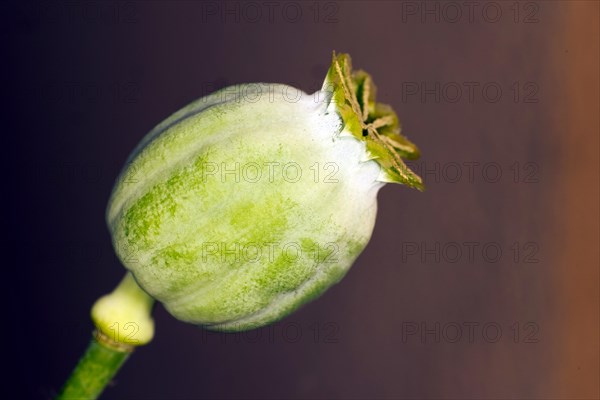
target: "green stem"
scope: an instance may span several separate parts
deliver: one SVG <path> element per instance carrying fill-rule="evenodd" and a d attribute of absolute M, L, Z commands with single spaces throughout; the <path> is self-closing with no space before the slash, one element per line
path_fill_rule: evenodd
<path fill-rule="evenodd" d="M 95 335 L 76 367 L 58 396 L 57 399 L 96 399 L 128 358 L 133 348 L 129 350 L 123 347 L 119 348 L 108 345 L 104 340 L 98 338 L 100 335 Z"/>
<path fill-rule="evenodd" d="M 58 396 L 58 399 L 96 399 L 127 359 L 136 346 L 144 345 L 150 342 L 154 334 L 154 322 L 150 316 L 154 300 L 140 288 L 131 274 L 127 274 L 113 292 L 98 299 L 92 307 L 91 317 L 97 329 L 92 341 Z"/>

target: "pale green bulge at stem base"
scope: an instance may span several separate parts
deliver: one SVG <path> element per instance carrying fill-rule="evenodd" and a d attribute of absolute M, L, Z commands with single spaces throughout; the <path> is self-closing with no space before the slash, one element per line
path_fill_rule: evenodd
<path fill-rule="evenodd" d="M 99 299 L 92 308 L 92 317 L 97 329 L 89 346 L 58 396 L 57 399 L 94 399 L 98 397 L 137 346 L 146 344 L 151 341 L 154 331 L 154 323 L 150 315 L 154 299 L 141 290 L 129 272 L 128 272 L 121 282 L 113 292 Z"/>

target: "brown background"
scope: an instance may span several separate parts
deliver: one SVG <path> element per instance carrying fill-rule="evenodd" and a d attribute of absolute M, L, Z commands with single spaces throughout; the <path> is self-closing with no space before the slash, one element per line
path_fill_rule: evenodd
<path fill-rule="evenodd" d="M 112 251 L 103 216 L 113 180 L 129 151 L 153 125 L 194 98 L 233 83 L 262 81 L 287 83 L 311 92 L 320 86 L 333 50 L 351 53 L 355 65 L 370 72 L 379 86 L 379 99 L 395 107 L 409 136 L 421 147 L 428 190 L 422 194 L 399 186 L 386 186 L 379 195 L 380 210 L 372 241 L 345 279 L 325 295 L 273 327 L 238 336 L 209 333 L 174 320 L 160 305 L 156 310 L 157 334 L 152 344 L 134 354 L 104 398 L 537 398 L 599 398 L 598 109 L 599 3 L 592 1 L 556 1 L 519 3 L 516 22 L 513 2 L 479 3 L 470 22 L 467 8 L 461 5 L 462 18 L 452 23 L 455 13 L 442 2 L 428 2 L 430 9 L 440 8 L 440 20 L 407 12 L 423 3 L 394 1 L 283 2 L 269 20 L 265 4 L 257 2 L 263 17 L 243 13 L 241 3 L 143 1 L 139 2 L 90 2 L 83 6 L 67 2 L 4 2 L 3 36 L 9 46 L 3 83 L 11 97 L 5 107 L 5 179 L 12 207 L 5 214 L 13 233 L 4 245 L 9 258 L 5 323 L 15 342 L 5 348 L 17 374 L 12 385 L 22 397 L 49 398 L 61 386 L 90 337 L 89 309 L 95 298 L 113 288 L 124 271 Z M 480 84 L 471 103 L 465 91 L 455 103 L 444 97 L 409 95 L 405 88 L 422 82 L 426 85 L 473 82 Z M 407 245 L 428 249 L 466 242 L 479 243 L 471 262 L 465 253 L 454 263 L 453 254 L 406 255 Z M 487 262 L 480 251 L 487 242 L 503 249 L 499 262 Z M 491 82 L 503 90 L 497 103 L 483 97 L 481 88 Z M 404 336 L 407 327 L 435 329 L 438 322 L 440 338 L 436 344 L 434 334 Z M 488 182 L 495 169 L 483 176 L 482 167 L 494 163 L 503 173 L 498 182 Z M 500 326 L 503 334 L 493 343 L 494 329 L 482 332 L 483 326 Z M 233 11 L 223 16 L 206 13 L 214 7 Z M 470 183 L 466 163 L 479 163 Z M 524 182 L 527 168 L 535 168 L 534 182 Z M 458 182 L 451 181 L 457 164 L 464 174 Z M 515 262 L 511 246 L 517 241 L 521 253 Z M 491 22 L 496 6 L 503 12 L 498 22 Z M 522 96 L 515 102 L 513 88 L 516 82 Z M 515 183 L 513 164 L 519 163 L 520 176 Z M 535 263 L 525 255 L 536 248 Z M 464 330 L 454 343 L 456 325 Z M 475 326 L 471 341 L 467 325 Z"/>

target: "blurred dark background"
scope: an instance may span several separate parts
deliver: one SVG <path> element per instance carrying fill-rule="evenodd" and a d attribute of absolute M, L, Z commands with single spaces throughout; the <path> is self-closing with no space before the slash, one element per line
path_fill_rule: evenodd
<path fill-rule="evenodd" d="M 454 398 L 458 399 L 505 398 L 598 398 L 598 284 L 598 37 L 599 4 L 593 1 L 475 2 L 362 1 L 207 2 L 179 1 L 3 2 L 4 75 L 4 193 L 10 204 L 4 215 L 11 229 L 4 242 L 6 294 L 4 331 L 12 335 L 5 354 L 17 375 L 10 385 L 23 397 L 51 398 L 61 386 L 90 339 L 89 308 L 99 296 L 113 289 L 124 272 L 112 249 L 103 216 L 114 178 L 133 147 L 156 123 L 192 100 L 229 84 L 258 81 L 287 83 L 309 92 L 319 89 L 334 50 L 351 53 L 355 66 L 370 71 L 379 89 L 378 98 L 396 108 L 408 136 L 420 146 L 423 156 L 413 167 L 426 179 L 425 193 L 389 185 L 380 192 L 378 222 L 371 242 L 345 279 L 321 298 L 273 326 L 239 335 L 213 334 L 175 320 L 159 305 L 155 312 L 157 330 L 154 342 L 136 352 L 104 394 L 105 399 L 254 398 Z"/>

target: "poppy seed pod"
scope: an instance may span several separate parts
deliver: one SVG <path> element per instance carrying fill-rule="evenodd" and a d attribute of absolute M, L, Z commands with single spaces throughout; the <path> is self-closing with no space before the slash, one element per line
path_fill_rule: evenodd
<path fill-rule="evenodd" d="M 169 117 L 150 132 L 134 150 L 116 182 L 107 208 L 107 222 L 117 255 L 142 289 L 160 302 L 178 319 L 217 330 L 234 331 L 254 328 L 278 320 L 320 294 L 343 277 L 370 239 L 375 222 L 378 190 L 387 182 L 397 182 L 422 190 L 422 180 L 406 167 L 401 158 L 418 158 L 418 149 L 401 134 L 398 119 L 391 107 L 375 102 L 375 88 L 369 75 L 362 71 L 352 72 L 349 55 L 335 55 L 321 91 L 310 95 L 286 85 L 251 84 L 229 87 L 197 100 Z"/>

